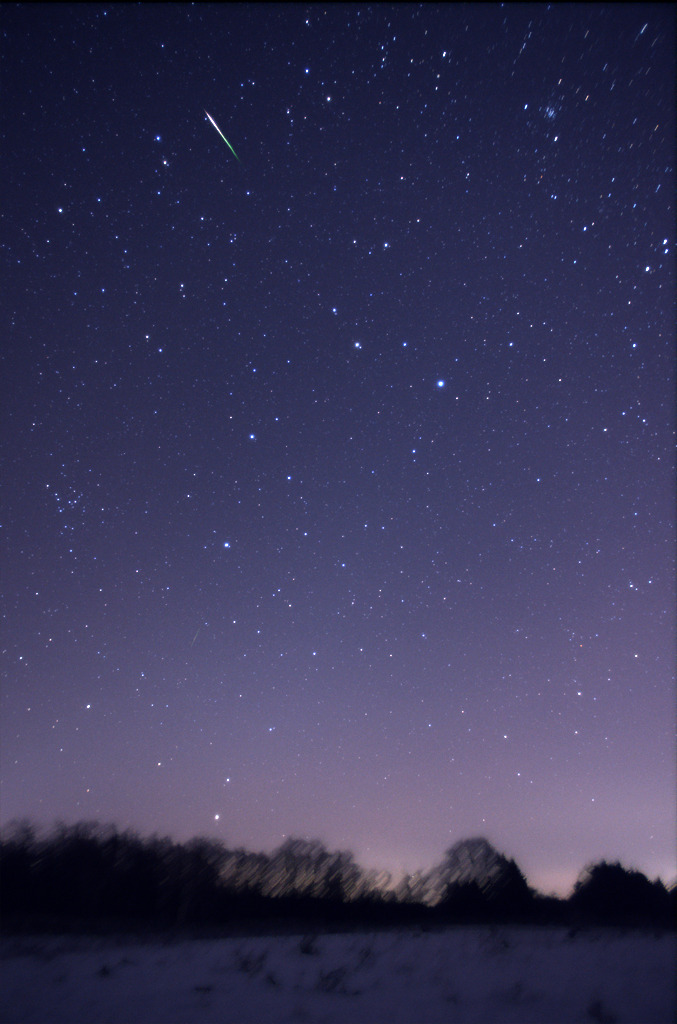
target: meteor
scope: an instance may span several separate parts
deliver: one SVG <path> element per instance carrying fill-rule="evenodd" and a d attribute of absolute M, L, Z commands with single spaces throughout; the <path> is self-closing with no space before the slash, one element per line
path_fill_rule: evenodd
<path fill-rule="evenodd" d="M 231 151 L 237 160 L 241 163 L 240 159 L 237 155 L 234 149 L 217 124 L 210 114 L 205 110 L 205 113 L 211 123 L 219 134 L 223 140 L 228 146 Z"/>

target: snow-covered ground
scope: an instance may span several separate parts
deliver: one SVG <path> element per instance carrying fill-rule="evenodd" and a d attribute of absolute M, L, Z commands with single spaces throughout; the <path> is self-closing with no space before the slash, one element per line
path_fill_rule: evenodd
<path fill-rule="evenodd" d="M 187 940 L 166 943 L 74 937 L 5 938 L 0 947 L 0 1021 L 10 1024 L 80 1024 L 197 1024 L 237 1022 L 333 1022 L 337 1024 L 457 1022 L 539 1022 L 628 1022 L 644 1024 L 675 1021 L 675 936 L 601 929 L 570 934 L 566 928 L 468 927 L 436 932 L 405 931 Z"/>

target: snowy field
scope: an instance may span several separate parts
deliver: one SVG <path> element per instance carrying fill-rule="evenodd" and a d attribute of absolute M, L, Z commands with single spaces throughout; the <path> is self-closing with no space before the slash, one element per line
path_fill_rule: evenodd
<path fill-rule="evenodd" d="M 436 932 L 405 931 L 187 940 L 170 942 L 74 937 L 6 937 L 0 947 L 0 1020 L 6 1024 L 136 1024 L 188 1024 L 266 1022 L 331 1022 L 337 1024 L 498 1022 L 629 1022 L 643 1024 L 675 1021 L 675 972 L 676 936 L 603 929 L 570 933 L 566 928 L 468 927 Z"/>

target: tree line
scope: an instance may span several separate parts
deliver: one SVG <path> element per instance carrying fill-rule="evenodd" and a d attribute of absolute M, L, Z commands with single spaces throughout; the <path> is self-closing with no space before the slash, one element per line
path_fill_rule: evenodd
<path fill-rule="evenodd" d="M 617 863 L 600 862 L 585 868 L 567 899 L 541 895 L 529 886 L 519 867 L 483 838 L 464 840 L 451 847 L 432 870 L 409 875 L 395 883 L 387 872 L 362 869 L 349 851 L 329 851 L 320 841 L 290 838 L 270 855 L 228 848 L 214 839 L 196 838 L 184 843 L 161 837 L 142 838 L 135 833 L 93 823 L 58 826 L 44 836 L 28 823 L 11 825 L 0 838 L 0 907 L 4 929 L 145 927 L 158 929 L 211 926 L 227 929 L 333 927 L 380 927 L 394 925 L 439 926 L 452 923 L 522 923 L 675 927 L 675 890 Z"/>

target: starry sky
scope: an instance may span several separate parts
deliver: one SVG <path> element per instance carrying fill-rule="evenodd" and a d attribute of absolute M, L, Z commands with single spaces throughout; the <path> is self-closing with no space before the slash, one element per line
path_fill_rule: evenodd
<path fill-rule="evenodd" d="M 390 871 L 431 867 L 459 839 L 482 834 L 517 861 L 533 886 L 566 893 L 585 863 L 607 856 L 669 881 L 675 877 L 674 288 L 674 15 L 670 6 L 478 6 L 363 5 L 24 5 L 3 8 L 2 205 L 2 820 L 96 820 L 184 839 L 200 833 L 255 850 L 271 850 L 289 835 L 310 836 Z"/>

